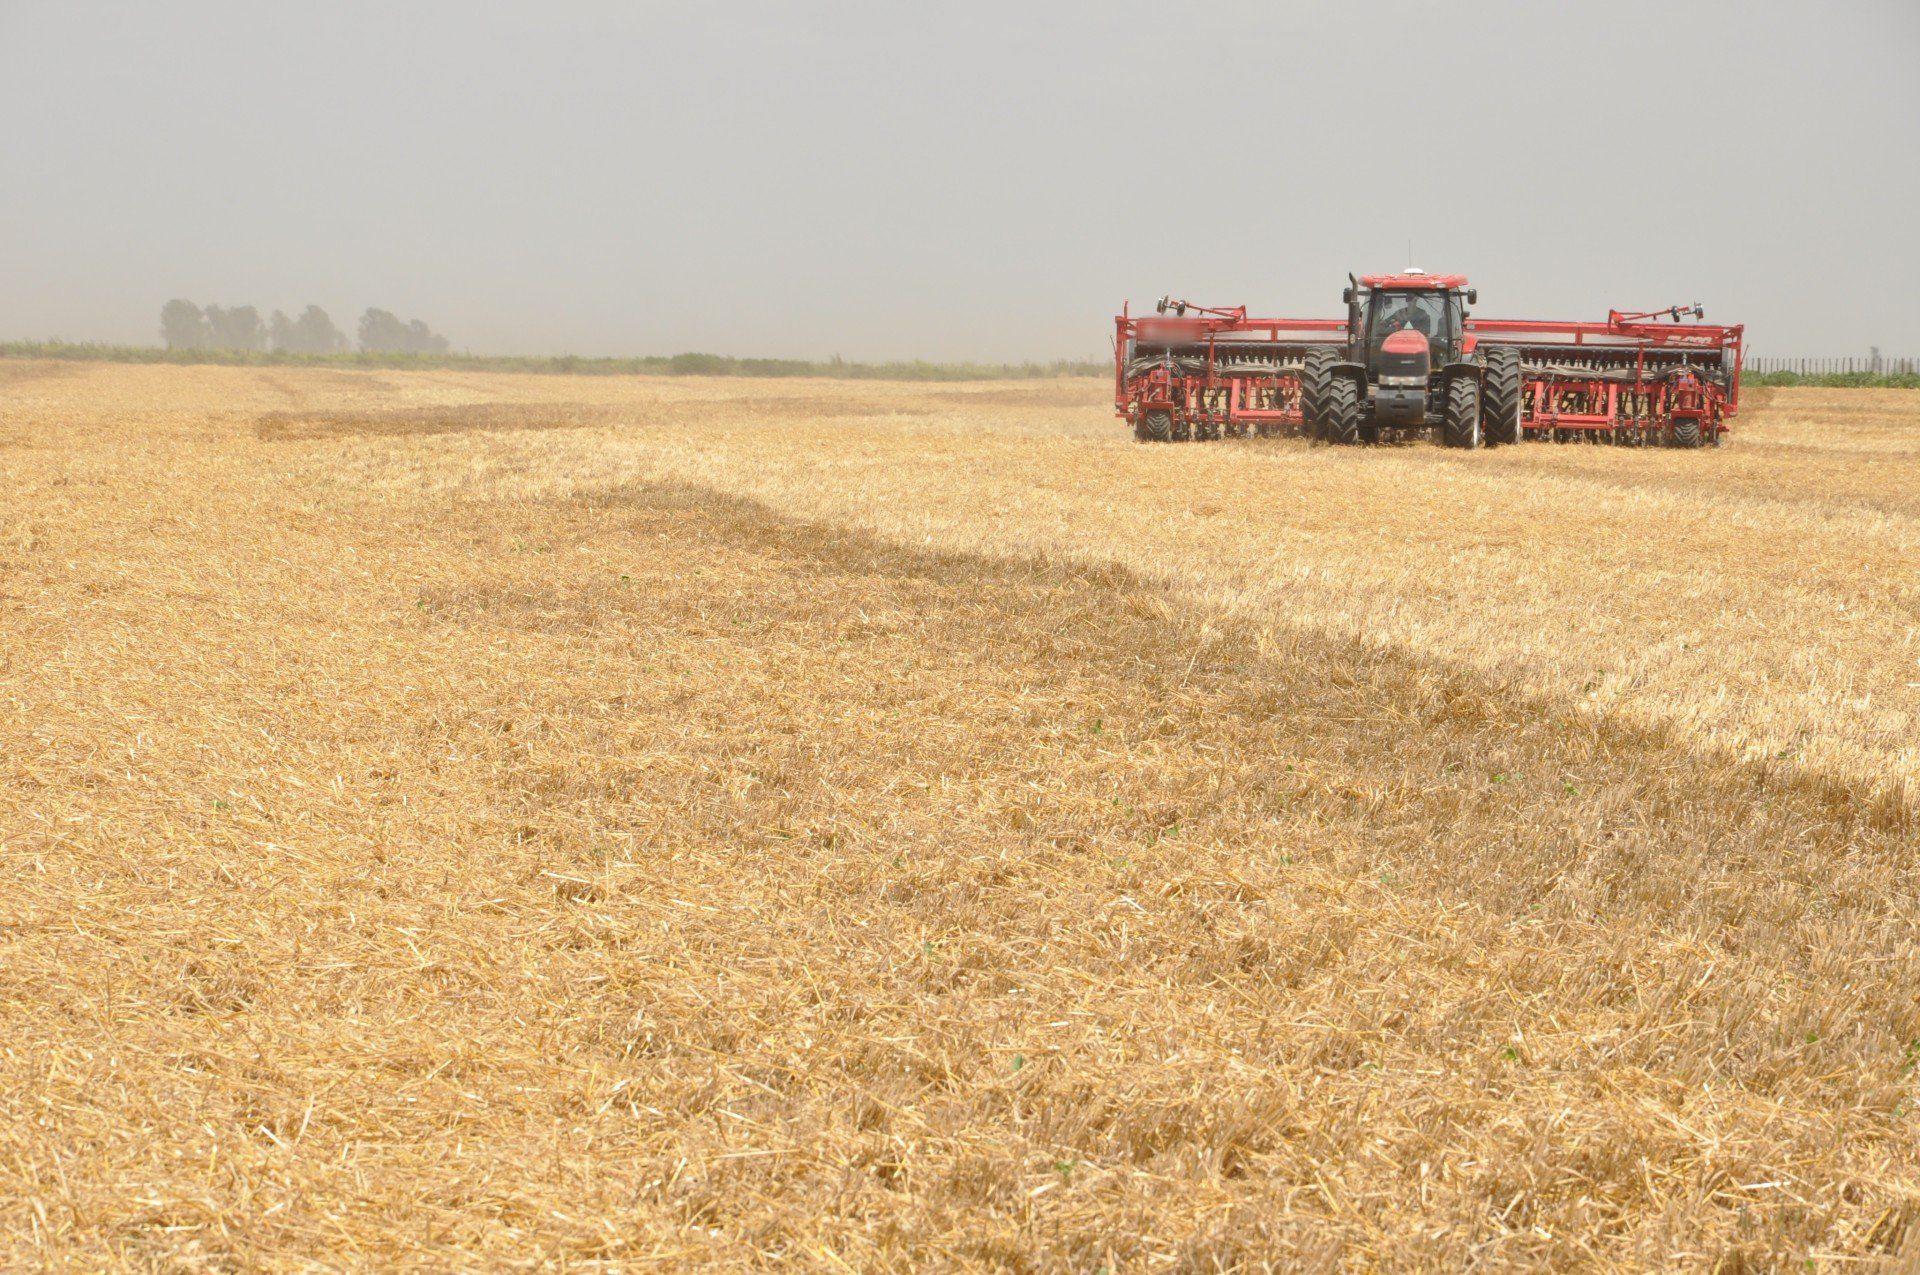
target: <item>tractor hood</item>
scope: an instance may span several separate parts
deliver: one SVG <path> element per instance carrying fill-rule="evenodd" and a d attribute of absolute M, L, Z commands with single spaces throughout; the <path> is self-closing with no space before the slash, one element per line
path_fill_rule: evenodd
<path fill-rule="evenodd" d="M 1431 371 L 1431 352 L 1428 337 L 1415 330 L 1403 330 L 1389 334 L 1381 343 L 1377 371 L 1381 383 L 1405 385 L 1425 382 Z"/>

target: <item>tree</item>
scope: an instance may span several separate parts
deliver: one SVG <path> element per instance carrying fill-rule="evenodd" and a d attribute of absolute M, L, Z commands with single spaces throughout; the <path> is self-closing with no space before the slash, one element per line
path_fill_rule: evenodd
<path fill-rule="evenodd" d="M 348 344 L 346 336 L 338 329 L 325 311 L 316 305 L 309 304 L 294 324 L 294 333 L 300 350 L 305 353 L 328 354 L 345 350 Z"/>
<path fill-rule="evenodd" d="M 421 320 L 403 322 L 390 312 L 370 307 L 362 316 L 358 327 L 359 345 L 362 351 L 383 353 L 426 354 L 444 353 L 450 348 L 447 339 L 435 333 Z"/>
<path fill-rule="evenodd" d="M 358 324 L 358 343 L 361 351 L 379 353 L 396 353 L 405 351 L 406 327 L 392 312 L 369 307 L 363 314 Z"/>
<path fill-rule="evenodd" d="M 205 347 L 209 342 L 209 328 L 205 316 L 198 305 L 183 299 L 174 299 L 165 304 L 161 312 L 161 334 L 167 349 L 189 349 Z"/>
<path fill-rule="evenodd" d="M 307 354 L 330 354 L 346 349 L 347 339 L 335 326 L 324 310 L 310 303 L 297 319 L 289 319 L 284 313 L 276 311 L 268 326 L 273 349 L 283 352 Z"/>
<path fill-rule="evenodd" d="M 228 308 L 210 305 L 203 311 L 210 336 L 210 344 L 217 348 L 239 351 L 257 351 L 264 346 L 266 330 L 255 307 L 251 305 Z"/>
<path fill-rule="evenodd" d="M 418 354 L 439 354 L 448 352 L 449 344 L 446 338 L 434 333 L 423 321 L 415 319 L 407 325 L 408 352 Z"/>

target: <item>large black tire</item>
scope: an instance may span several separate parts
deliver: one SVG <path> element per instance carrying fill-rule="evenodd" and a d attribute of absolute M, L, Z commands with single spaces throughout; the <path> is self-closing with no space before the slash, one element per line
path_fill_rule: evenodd
<path fill-rule="evenodd" d="M 1521 355 L 1517 349 L 1495 348 L 1487 351 L 1482 408 L 1482 431 L 1485 442 L 1491 445 L 1516 444 L 1523 440 Z"/>
<path fill-rule="evenodd" d="M 1359 442 L 1361 437 L 1361 411 L 1357 386 L 1352 378 L 1345 376 L 1328 377 L 1321 405 L 1320 425 L 1321 435 L 1327 442 L 1338 445 L 1351 445 Z"/>
<path fill-rule="evenodd" d="M 1328 369 L 1339 360 L 1340 352 L 1335 346 L 1313 346 L 1306 352 L 1302 377 L 1302 409 L 1304 430 L 1309 437 L 1320 437 L 1329 378 Z"/>
<path fill-rule="evenodd" d="M 1448 382 L 1442 428 L 1444 442 L 1447 446 L 1468 449 L 1478 448 L 1481 443 L 1480 414 L 1480 395 L 1478 383 L 1472 377 L 1458 376 Z"/>
<path fill-rule="evenodd" d="M 1687 449 L 1698 448 L 1702 445 L 1702 435 L 1700 423 L 1697 418 L 1674 418 L 1671 423 L 1671 440 L 1673 446 Z"/>
<path fill-rule="evenodd" d="M 1163 410 L 1155 410 L 1144 413 L 1137 422 L 1135 430 L 1137 439 L 1144 442 L 1163 442 L 1171 440 L 1173 425 L 1171 414 Z"/>

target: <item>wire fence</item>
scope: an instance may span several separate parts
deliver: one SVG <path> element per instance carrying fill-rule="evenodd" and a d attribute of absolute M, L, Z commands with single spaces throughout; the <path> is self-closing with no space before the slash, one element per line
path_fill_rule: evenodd
<path fill-rule="evenodd" d="M 1920 358 L 1856 357 L 1788 357 L 1750 356 L 1744 360 L 1744 369 L 1759 374 L 1787 373 L 1810 376 L 1860 374 L 1867 375 L 1920 375 Z"/>

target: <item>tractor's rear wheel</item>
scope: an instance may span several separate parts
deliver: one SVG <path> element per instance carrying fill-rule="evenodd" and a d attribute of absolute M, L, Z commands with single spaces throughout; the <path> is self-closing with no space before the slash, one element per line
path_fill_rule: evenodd
<path fill-rule="evenodd" d="M 1443 437 L 1446 446 L 1469 449 L 1477 448 L 1481 445 L 1480 396 L 1478 383 L 1470 377 L 1458 376 L 1447 384 L 1443 423 Z"/>
<path fill-rule="evenodd" d="M 1673 446 L 1687 449 L 1698 448 L 1702 445 L 1701 425 L 1697 418 L 1675 418 L 1671 423 L 1671 438 Z"/>
<path fill-rule="evenodd" d="M 1305 356 L 1301 382 L 1301 401 L 1304 431 L 1311 437 L 1321 436 L 1329 379 L 1328 371 L 1339 359 L 1339 350 L 1330 346 L 1315 346 L 1309 348 Z"/>
<path fill-rule="evenodd" d="M 1361 440 L 1361 412 L 1357 387 L 1352 379 L 1346 376 L 1332 376 L 1327 379 L 1320 410 L 1320 436 L 1330 443 L 1338 445 L 1353 445 Z"/>
<path fill-rule="evenodd" d="M 1173 429 L 1172 414 L 1163 410 L 1155 410 L 1143 413 L 1136 426 L 1136 437 L 1141 441 L 1165 442 L 1171 440 Z"/>
<path fill-rule="evenodd" d="M 1496 348 L 1487 352 L 1483 398 L 1482 429 L 1485 441 L 1490 445 L 1517 444 L 1523 440 L 1521 359 L 1519 350 Z"/>

